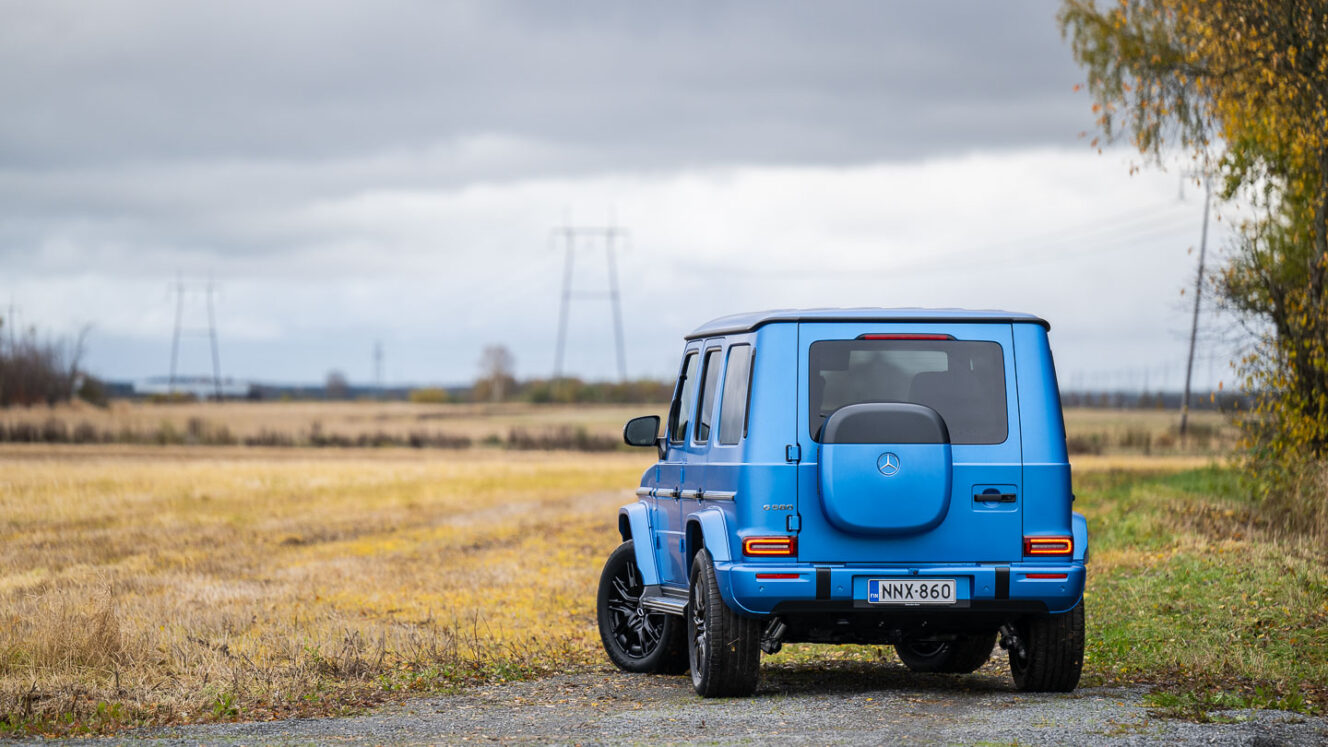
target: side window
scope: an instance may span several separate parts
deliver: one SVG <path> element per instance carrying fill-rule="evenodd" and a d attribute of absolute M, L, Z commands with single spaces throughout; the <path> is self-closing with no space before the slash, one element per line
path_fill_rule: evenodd
<path fill-rule="evenodd" d="M 722 398 L 718 441 L 722 444 L 737 444 L 745 433 L 751 371 L 752 349 L 750 345 L 743 344 L 730 347 L 728 355 Z"/>
<path fill-rule="evenodd" d="M 693 352 L 688 354 L 685 360 L 678 390 L 678 394 L 671 408 L 669 427 L 670 441 L 681 441 L 685 439 L 689 428 L 695 395 L 696 381 L 697 354 Z"/>
<path fill-rule="evenodd" d="M 698 443 L 705 443 L 709 438 L 712 427 L 713 411 L 716 386 L 718 382 L 720 355 L 720 349 L 714 349 L 706 352 L 703 374 L 704 381 L 701 392 L 701 405 L 697 425 L 695 438 Z"/>

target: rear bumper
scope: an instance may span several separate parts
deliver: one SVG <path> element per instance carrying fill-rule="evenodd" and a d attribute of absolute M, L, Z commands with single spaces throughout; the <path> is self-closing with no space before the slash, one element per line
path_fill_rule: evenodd
<path fill-rule="evenodd" d="M 1011 563 L 959 564 L 826 565 L 728 562 L 716 564 L 717 579 L 726 604 L 744 615 L 762 617 L 794 609 L 805 612 L 851 609 L 927 613 L 933 615 L 959 615 L 1005 609 L 1061 613 L 1071 610 L 1081 599 L 1086 577 L 1084 563 L 1075 561 L 1032 561 Z M 876 578 L 887 579 L 955 578 L 956 596 L 955 604 L 940 606 L 908 606 L 872 604 L 866 601 L 868 580 Z"/>

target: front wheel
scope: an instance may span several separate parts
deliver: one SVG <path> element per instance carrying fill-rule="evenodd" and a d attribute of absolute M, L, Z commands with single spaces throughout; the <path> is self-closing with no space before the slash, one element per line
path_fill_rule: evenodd
<path fill-rule="evenodd" d="M 1070 692 L 1077 686 L 1082 668 L 1084 645 L 1085 602 L 1081 601 L 1072 611 L 1057 615 L 1042 615 L 1027 619 L 1015 626 L 1022 644 L 1022 655 L 1019 647 L 1011 647 L 1009 654 L 1010 666 L 1016 687 L 1021 690 L 1035 692 Z"/>
<path fill-rule="evenodd" d="M 739 616 L 727 607 L 720 594 L 714 567 L 707 550 L 700 550 L 694 558 L 690 578 L 691 594 L 687 616 L 687 633 L 691 674 L 695 691 L 703 697 L 749 696 L 754 692 L 759 678 L 760 646 L 760 623 L 756 620 Z"/>
<path fill-rule="evenodd" d="M 597 614 L 599 630 L 605 651 L 616 666 L 627 672 L 680 674 L 687 669 L 686 627 L 682 617 L 646 610 L 641 604 L 641 597 L 645 589 L 636 562 L 633 541 L 628 540 L 615 549 L 606 562 L 600 581 L 597 600 Z"/>

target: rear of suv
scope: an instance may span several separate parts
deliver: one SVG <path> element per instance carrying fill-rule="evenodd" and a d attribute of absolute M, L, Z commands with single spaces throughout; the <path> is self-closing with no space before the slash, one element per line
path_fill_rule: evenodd
<path fill-rule="evenodd" d="M 1031 315 L 992 311 L 897 309 L 819 309 L 738 315 L 709 322 L 688 336 L 664 434 L 658 416 L 632 419 L 623 431 L 629 445 L 656 447 L 659 461 L 643 474 L 635 502 L 619 510 L 620 545 L 606 563 L 598 593 L 598 622 L 606 652 L 622 670 L 678 674 L 690 669 L 695 691 L 704 696 L 751 694 L 758 683 L 760 653 L 775 654 L 785 642 L 890 644 L 913 671 L 965 673 L 984 665 L 998 642 L 1007 651 L 1016 686 L 1029 691 L 1070 691 L 1078 684 L 1083 652 L 1086 521 L 1070 509 L 1073 499 L 1060 402 L 1045 321 Z"/>

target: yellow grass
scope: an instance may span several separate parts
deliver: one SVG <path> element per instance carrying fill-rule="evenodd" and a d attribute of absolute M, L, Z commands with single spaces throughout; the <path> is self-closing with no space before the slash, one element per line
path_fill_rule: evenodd
<path fill-rule="evenodd" d="M 402 688 L 434 688 L 585 664 L 597 650 L 593 594 L 603 556 L 617 543 L 614 508 L 625 501 L 650 456 L 415 452 L 403 450 L 320 452 L 284 450 L 8 446 L 0 450 L 0 671 L 0 714 L 50 729 L 64 717 L 95 726 L 323 710 Z"/>

